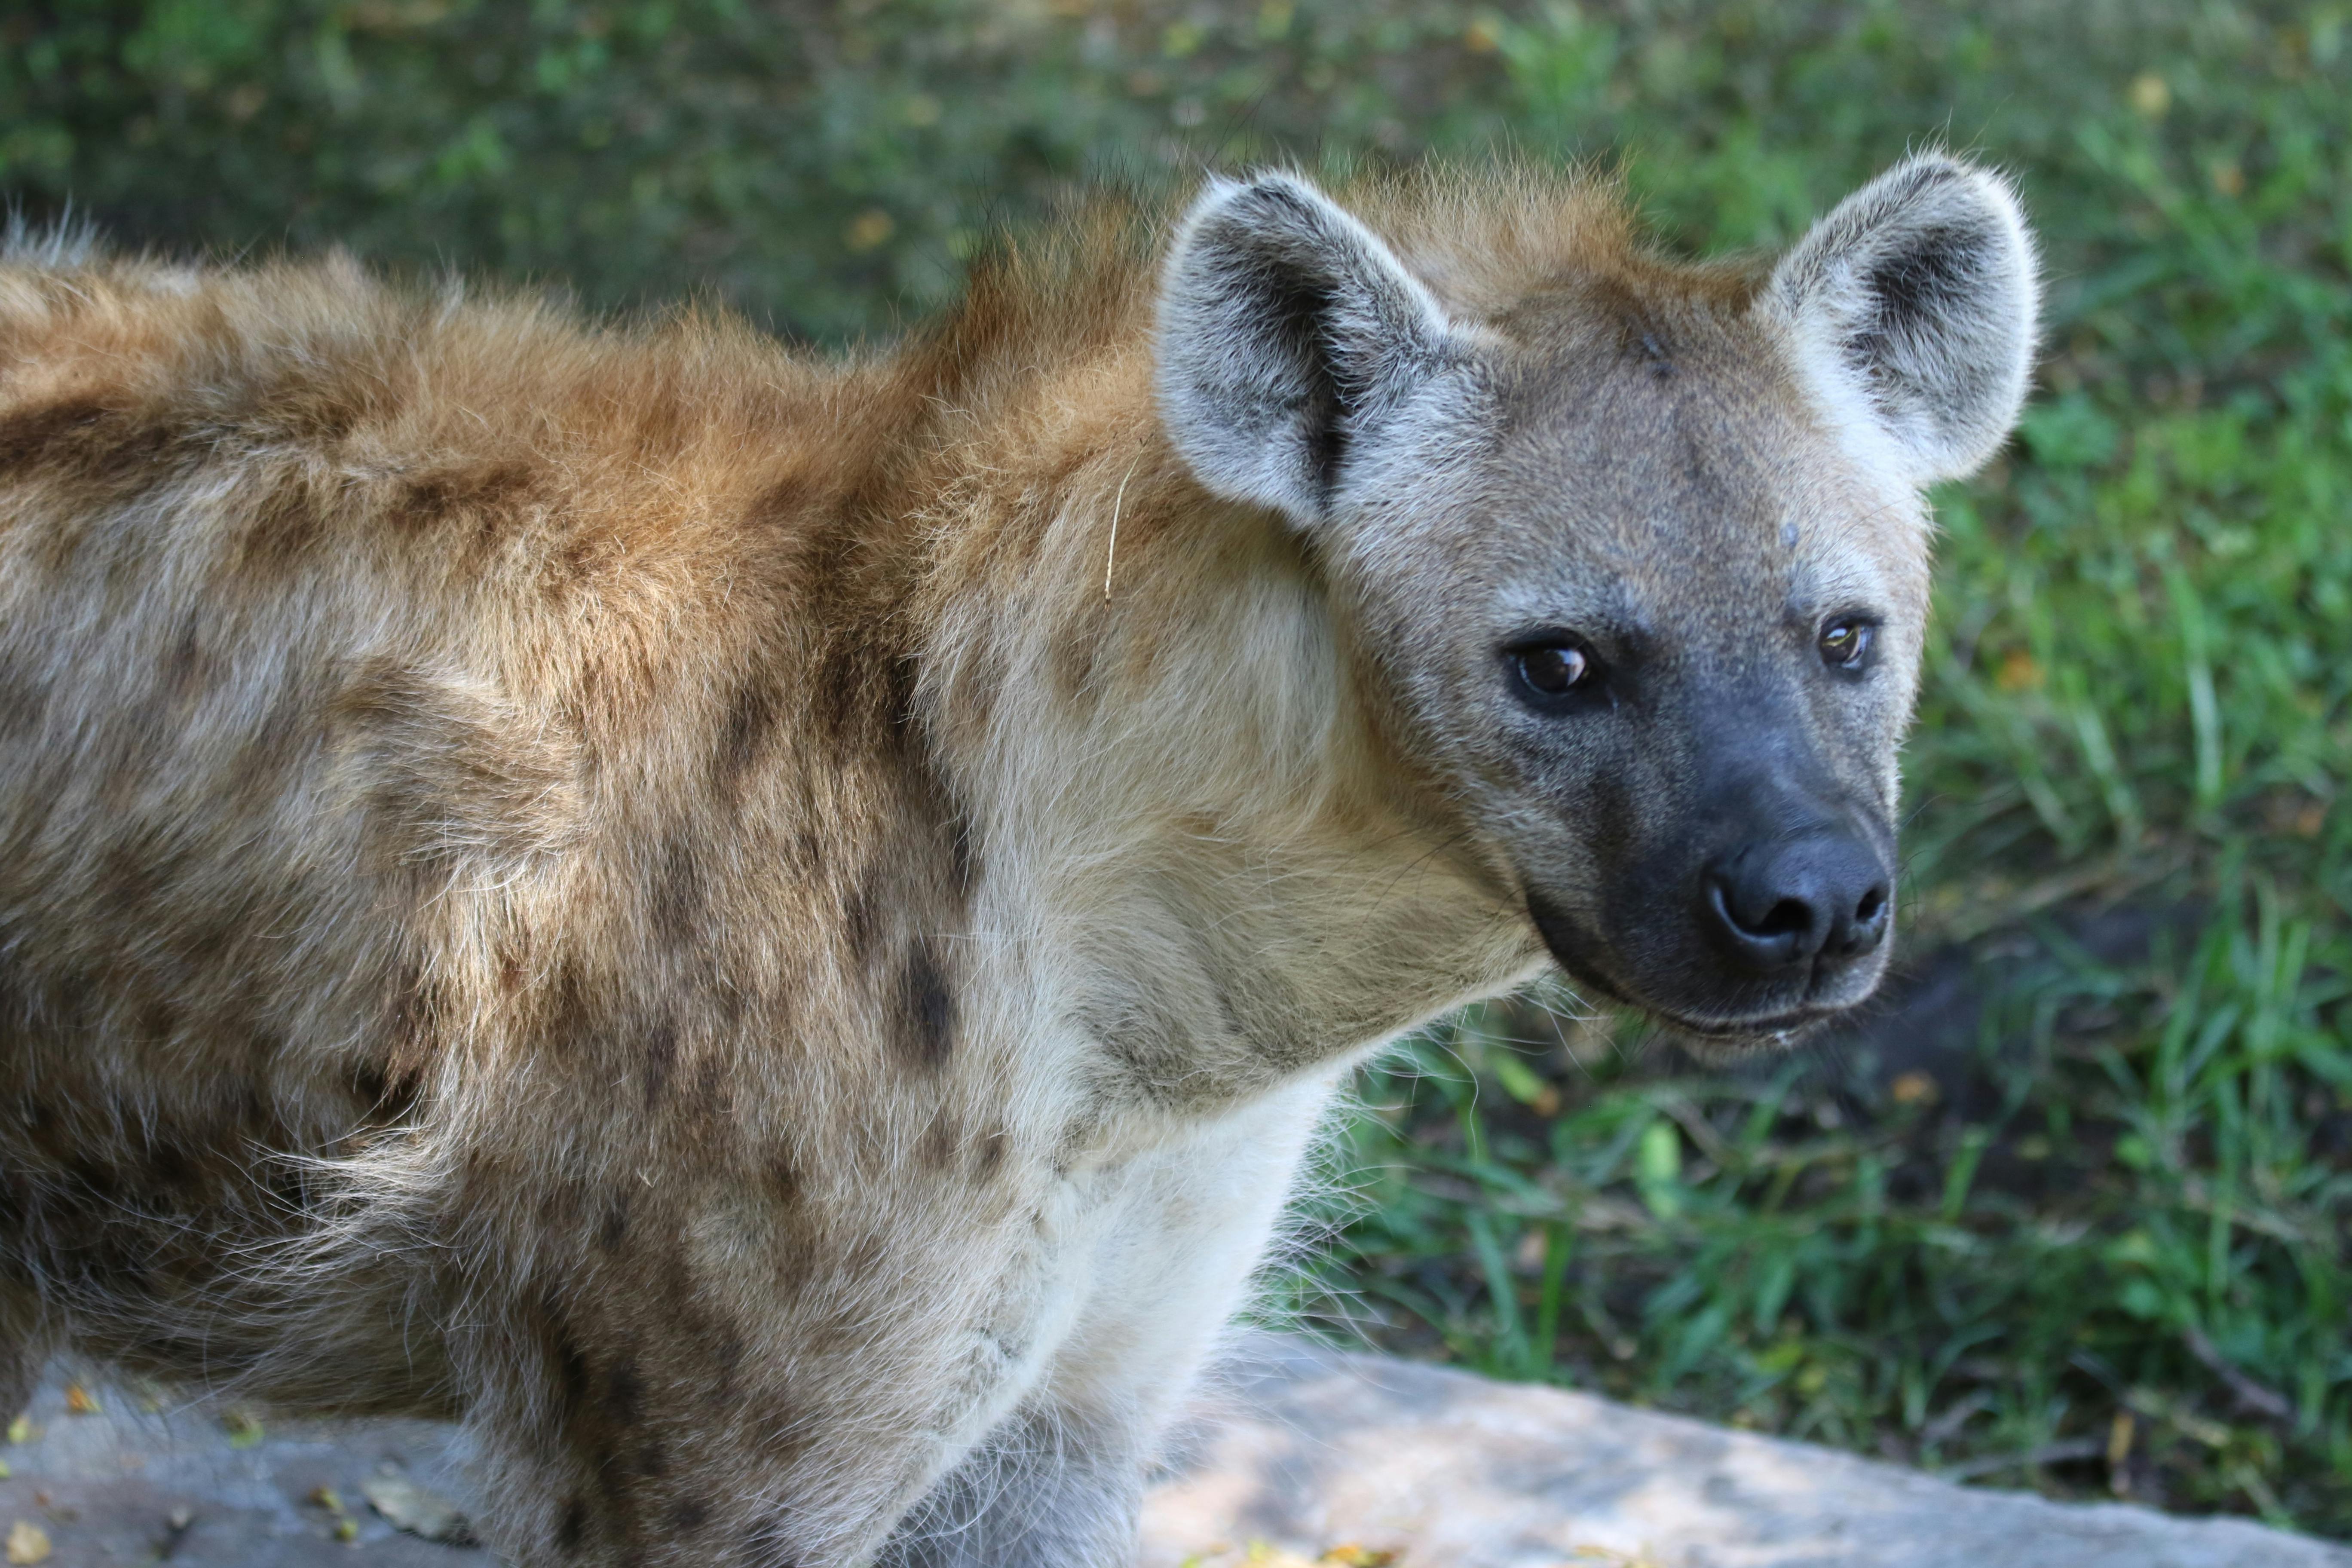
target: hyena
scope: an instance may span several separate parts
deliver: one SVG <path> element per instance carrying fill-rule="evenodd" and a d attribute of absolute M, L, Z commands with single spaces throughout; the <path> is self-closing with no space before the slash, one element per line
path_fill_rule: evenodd
<path fill-rule="evenodd" d="M 1100 215 L 978 268 L 961 305 L 895 350 L 826 361 L 706 312 L 592 327 L 544 304 L 384 284 L 346 260 L 211 268 L 19 246 L 0 289 L 0 1393 L 20 1398 L 53 1348 L 299 1408 L 460 1418 L 481 1453 L 488 1535 L 519 1563 L 1097 1568 L 1127 1561 L 1153 1438 L 1238 1303 L 1336 1081 L 1384 1040 L 1557 963 L 1579 987 L 1731 1048 L 1782 1041 L 1870 994 L 1888 959 L 1899 742 L 1914 703 L 1928 581 L 1927 484 L 1985 461 L 2020 408 L 2035 328 L 2034 260 L 2013 195 L 1996 175 L 1929 153 L 1851 195 L 1777 263 L 1685 265 L 1656 254 L 1605 188 L 1528 171 L 1405 176 L 1334 196 L 1288 173 L 1213 180 L 1178 223 Z"/>

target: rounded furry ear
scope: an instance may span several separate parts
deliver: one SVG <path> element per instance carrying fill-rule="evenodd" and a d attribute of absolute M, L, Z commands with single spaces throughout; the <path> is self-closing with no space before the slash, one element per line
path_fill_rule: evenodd
<path fill-rule="evenodd" d="M 1860 424 L 1889 443 L 1909 482 L 1920 485 L 1972 472 L 1991 456 L 2011 430 L 2027 389 L 2036 333 L 2038 289 L 2034 247 L 2014 193 L 2000 177 L 1939 153 L 1912 157 L 1845 199 L 1779 263 L 1759 303 L 1788 331 L 1801 374 L 1836 417 Z"/>
<path fill-rule="evenodd" d="M 1163 274 L 1156 340 L 1158 394 L 1163 422 L 1179 451 L 1205 487 L 1221 496 L 1271 507 L 1305 524 L 1323 517 L 1351 454 L 1446 361 L 1449 328 L 1436 301 L 1369 228 L 1302 178 L 1265 173 L 1243 182 L 1214 181 L 1181 225 Z"/>

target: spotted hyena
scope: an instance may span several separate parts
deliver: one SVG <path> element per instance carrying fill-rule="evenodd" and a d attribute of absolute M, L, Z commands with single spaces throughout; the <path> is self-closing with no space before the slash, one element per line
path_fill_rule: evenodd
<path fill-rule="evenodd" d="M 479 1438 L 495 1542 L 521 1563 L 1100 1567 L 1127 1560 L 1152 1437 L 1239 1300 L 1334 1082 L 1382 1040 L 1558 963 L 1580 987 L 1726 1044 L 1777 1041 L 1872 991 L 1892 920 L 1897 743 L 1913 704 L 1928 582 L 1924 485 L 1975 468 L 2005 437 L 2025 385 L 2036 296 L 2029 239 L 2000 179 L 1929 154 L 1855 194 L 1775 265 L 1683 266 L 1644 248 L 1607 192 L 1535 174 L 1429 174 L 1333 197 L 1286 174 L 1213 183 L 1175 226 L 1101 213 L 979 269 L 961 305 L 894 352 L 837 363 L 790 352 L 725 317 L 591 329 L 539 304 L 387 287 L 342 260 L 212 269 L 19 247 L 0 275 L 0 1394 L 20 1396 L 53 1346 L 299 1407 L 457 1416 Z"/>

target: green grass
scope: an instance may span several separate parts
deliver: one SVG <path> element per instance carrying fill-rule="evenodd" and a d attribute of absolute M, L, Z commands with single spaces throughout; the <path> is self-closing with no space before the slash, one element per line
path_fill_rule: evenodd
<path fill-rule="evenodd" d="M 2347 1240 L 2352 1215 L 2351 819 L 2338 803 L 2352 747 L 2352 210 L 2344 25 L 2264 29 L 2242 8 L 2125 49 L 2078 40 L 2065 91 L 2014 58 L 2033 37 L 1955 24 L 1940 37 L 1859 7 L 1838 26 L 1744 58 L 1746 102 L 1695 132 L 1660 129 L 1633 174 L 1704 244 L 1786 234 L 1816 165 L 1888 147 L 1904 105 L 1950 103 L 1952 132 L 2019 167 L 2049 242 L 2053 286 L 2045 387 L 2009 461 L 1938 499 L 1944 533 L 1926 699 L 1909 759 L 1908 939 L 1973 1005 L 1943 1024 L 1898 1014 L 1839 1049 L 1734 1073 L 1701 1073 L 1612 1019 L 1562 1023 L 1528 1006 L 1482 1008 L 1370 1079 L 1342 1160 L 1364 1184 L 1337 1215 L 1339 1255 L 1297 1303 L 1388 1343 L 1904 1458 L 1990 1481 L 2249 1513 L 2326 1534 L 2352 1535 L 2352 1366 Z M 1720 102 L 1739 73 L 1686 41 L 1555 27 L 1512 42 L 1523 91 L 1643 81 L 1645 50 L 1708 60 L 1701 95 Z"/>
<path fill-rule="evenodd" d="M 1291 1310 L 1508 1376 L 1552 1379 L 2007 1484 L 2243 1512 L 2352 1537 L 2352 816 L 2340 803 L 2352 748 L 2352 7 L 2243 4 L 1697 4 L 1696 0 L 1467 6 L 1410 0 L 854 5 L 813 26 L 731 0 L 484 5 L 448 0 L 149 0 L 19 12 L 0 21 L 0 184 L 38 213 L 71 196 L 130 235 L 229 247 L 340 240 L 382 261 L 567 278 L 599 303 L 712 289 L 793 333 L 841 341 L 937 302 L 988 221 L 1033 214 L 1074 181 L 1292 153 L 1332 163 L 1490 148 L 1614 162 L 1664 232 L 1700 251 L 1775 244 L 1906 146 L 1941 139 L 2016 170 L 2046 242 L 2052 292 L 2043 386 L 2010 458 L 1942 495 L 1938 609 L 1910 777 L 1905 938 L 1953 1006 L 1894 1015 L 1838 1048 L 1731 1072 L 1696 1070 L 1629 1022 L 1503 1004 L 1475 1011 L 1370 1077 L 1336 1158 L 1357 1191 L 1330 1210 L 1330 1258 L 1292 1290 Z"/>

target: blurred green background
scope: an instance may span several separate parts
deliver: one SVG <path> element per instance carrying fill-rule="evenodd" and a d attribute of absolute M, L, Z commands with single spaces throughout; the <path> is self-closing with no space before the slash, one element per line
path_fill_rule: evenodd
<path fill-rule="evenodd" d="M 1474 1009 L 1367 1079 L 1306 1222 L 1322 1250 L 1278 1281 L 1268 1310 L 1512 1377 L 1547 1378 L 2007 1485 L 2242 1513 L 2351 1537 L 2352 817 L 2341 805 L 2352 734 L 2352 8 L 2198 0 L 1534 5 L 1495 7 L 1399 0 L 789 4 L 419 0 L 19 0 L 0 9 L 0 186 L 32 218 L 72 205 L 128 239 L 226 252 L 340 244 L 387 264 L 562 282 L 600 307 L 716 293 L 787 336 L 830 344 L 885 332 L 947 299 L 977 237 L 1101 179 L 1160 184 L 1215 164 L 1287 157 L 1327 167 L 1504 148 L 1619 168 L 1656 226 L 1691 251 L 1775 245 L 1906 147 L 1938 140 L 2013 169 L 2045 239 L 2052 293 L 2042 385 L 2011 455 L 1973 483 L 1943 490 L 1939 603 L 1909 778 L 1908 982 L 1871 1020 L 1794 1060 L 1703 1072 L 1639 1028 L 1554 995 Z"/>

